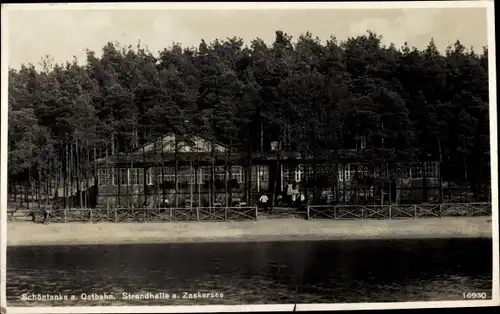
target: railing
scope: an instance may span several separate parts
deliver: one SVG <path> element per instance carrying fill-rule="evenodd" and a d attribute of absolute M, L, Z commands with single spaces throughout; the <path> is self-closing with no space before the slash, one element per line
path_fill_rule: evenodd
<path fill-rule="evenodd" d="M 157 222 L 166 221 L 170 222 L 201 221 L 227 221 L 254 220 L 258 220 L 258 212 L 257 205 L 253 207 L 218 207 L 168 208 L 132 208 L 100 209 L 93 209 L 89 208 L 81 209 L 62 209 L 50 210 L 50 222 L 146 222 Z"/>
<path fill-rule="evenodd" d="M 483 216 L 489 216 L 492 212 L 491 203 L 468 203 L 464 204 L 430 204 L 396 205 L 311 205 L 307 207 L 307 219 L 333 219 L 337 220 L 344 219 L 387 219 L 410 218 L 439 217 L 460 217 Z"/>

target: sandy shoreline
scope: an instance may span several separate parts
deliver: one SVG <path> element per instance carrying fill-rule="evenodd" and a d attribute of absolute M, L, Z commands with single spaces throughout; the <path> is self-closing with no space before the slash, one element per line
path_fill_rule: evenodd
<path fill-rule="evenodd" d="M 492 238 L 491 217 L 462 217 L 456 218 L 448 217 L 442 218 L 387 220 L 363 220 L 321 221 L 293 219 L 271 219 L 255 221 L 227 222 L 177 222 L 155 223 L 54 223 L 46 225 L 27 222 L 8 222 L 7 227 L 7 246 L 33 245 L 98 244 L 147 243 L 199 242 L 268 241 L 329 240 L 352 239 L 404 239 L 427 238 L 461 238 L 465 237 L 480 238 Z"/>
<path fill-rule="evenodd" d="M 491 217 L 464 217 L 456 218 L 448 217 L 443 218 L 387 220 L 309 221 L 297 219 L 273 219 L 254 221 L 230 222 L 177 222 L 155 223 L 54 223 L 46 225 L 27 222 L 8 222 L 7 243 L 10 246 L 35 245 L 102 244 L 147 243 L 200 242 L 267 241 L 280 241 L 354 239 L 403 239 L 426 238 L 458 238 L 462 237 L 475 238 L 492 238 Z"/>

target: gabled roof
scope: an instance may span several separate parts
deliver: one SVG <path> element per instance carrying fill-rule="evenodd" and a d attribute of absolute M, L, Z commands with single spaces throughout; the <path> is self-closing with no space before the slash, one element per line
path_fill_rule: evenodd
<path fill-rule="evenodd" d="M 149 143 L 135 151 L 138 153 L 148 152 L 152 151 L 156 152 L 175 153 L 177 147 L 177 153 L 200 152 L 225 152 L 228 148 L 227 146 L 215 141 L 207 139 L 199 135 L 196 135 L 186 138 L 186 136 L 177 136 L 172 133 L 161 137 L 155 141 Z"/>
<path fill-rule="evenodd" d="M 172 132 L 146 144 L 136 149 L 129 154 L 130 158 L 142 156 L 144 154 L 149 155 L 153 153 L 158 154 L 165 153 L 166 156 L 176 153 L 179 154 L 206 153 L 212 153 L 221 154 L 229 151 L 229 147 L 217 141 L 208 139 L 200 135 L 193 135 L 189 137 L 185 135 L 181 136 L 177 136 Z M 115 154 L 117 155 L 100 158 L 96 161 L 99 163 L 114 160 L 121 154 Z M 230 151 L 237 151 L 234 148 Z"/>

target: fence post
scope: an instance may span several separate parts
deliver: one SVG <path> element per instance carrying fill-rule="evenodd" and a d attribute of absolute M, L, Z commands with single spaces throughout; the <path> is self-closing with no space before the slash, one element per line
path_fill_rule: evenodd
<path fill-rule="evenodd" d="M 64 212 L 64 221 L 66 224 L 67 220 L 67 210 L 65 207 Z"/>
<path fill-rule="evenodd" d="M 143 206 L 144 214 L 144 222 L 148 221 L 147 220 L 147 214 L 148 208 L 144 207 Z"/>
<path fill-rule="evenodd" d="M 224 214 L 224 221 L 227 221 L 227 213 L 228 209 L 229 208 L 225 207 Z"/>
<path fill-rule="evenodd" d="M 307 210 L 306 215 L 308 221 L 310 218 L 310 205 L 307 205 Z"/>
<path fill-rule="evenodd" d="M 92 223 L 93 217 L 92 212 L 92 208 L 88 209 L 90 210 L 90 220 Z"/>
<path fill-rule="evenodd" d="M 469 205 L 471 204 L 467 203 L 465 205 L 466 216 L 473 216 L 473 215 L 470 211 L 470 207 Z"/>
<path fill-rule="evenodd" d="M 258 207 L 259 206 L 255 205 L 255 220 L 258 220 Z"/>
<path fill-rule="evenodd" d="M 172 216 L 173 218 L 172 212 L 172 208 L 169 208 L 169 218 L 171 222 L 173 220 Z"/>
<path fill-rule="evenodd" d="M 389 204 L 389 219 L 392 219 L 392 204 Z"/>
<path fill-rule="evenodd" d="M 439 217 L 443 217 L 443 203 L 440 203 L 439 206 Z"/>
<path fill-rule="evenodd" d="M 417 205 L 413 205 L 414 211 L 414 217 L 417 218 Z"/>
<path fill-rule="evenodd" d="M 364 217 L 364 214 L 365 210 L 364 212 L 365 207 L 363 204 L 361 207 L 361 219 L 365 218 Z"/>
<path fill-rule="evenodd" d="M 198 206 L 196 209 L 196 213 L 197 221 L 200 221 L 199 208 Z"/>
<path fill-rule="evenodd" d="M 335 220 L 337 217 L 337 205 L 334 205 L 333 207 L 334 215 Z"/>

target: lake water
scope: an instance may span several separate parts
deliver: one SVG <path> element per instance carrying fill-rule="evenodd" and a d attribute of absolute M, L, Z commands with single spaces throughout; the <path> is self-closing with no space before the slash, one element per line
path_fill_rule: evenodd
<path fill-rule="evenodd" d="M 108 305 L 265 304 L 282 303 L 338 303 L 461 300 L 463 291 L 486 291 L 491 298 L 492 274 L 492 239 L 438 239 L 433 240 L 396 240 L 285 242 L 213 243 L 130 245 L 9 247 L 7 252 L 7 296 L 9 306 Z M 67 300 L 22 301 L 22 294 L 67 295 Z M 82 293 L 89 295 L 93 293 L 111 295 L 114 300 L 82 300 Z M 123 299 L 123 293 L 150 295 L 156 294 L 157 299 Z M 207 293 L 196 299 L 184 293 Z"/>

